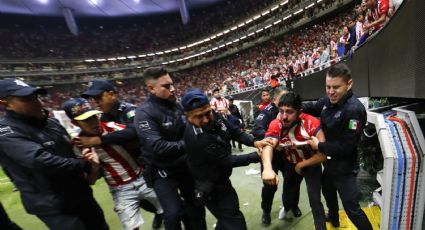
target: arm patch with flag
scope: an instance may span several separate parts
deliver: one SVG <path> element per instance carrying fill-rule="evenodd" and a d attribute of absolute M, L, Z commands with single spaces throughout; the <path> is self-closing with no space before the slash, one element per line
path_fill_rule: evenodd
<path fill-rule="evenodd" d="M 135 116 L 135 112 L 136 111 L 132 110 L 128 112 L 127 111 L 126 115 L 128 119 L 130 119 L 134 117 Z"/>
<path fill-rule="evenodd" d="M 359 121 L 354 119 L 350 119 L 349 121 L 348 128 L 351 130 L 358 130 L 360 127 L 360 123 Z"/>

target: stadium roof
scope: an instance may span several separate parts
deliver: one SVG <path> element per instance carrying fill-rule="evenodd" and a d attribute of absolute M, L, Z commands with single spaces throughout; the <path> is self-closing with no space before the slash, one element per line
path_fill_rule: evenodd
<path fill-rule="evenodd" d="M 0 13 L 5 14 L 17 14 L 41 16 L 63 16 L 63 9 L 66 8 L 71 9 L 73 16 L 78 17 L 106 17 L 129 16 L 143 15 L 170 12 L 178 12 L 180 2 L 185 2 L 188 8 L 207 6 L 224 0 L 0 0 Z"/>

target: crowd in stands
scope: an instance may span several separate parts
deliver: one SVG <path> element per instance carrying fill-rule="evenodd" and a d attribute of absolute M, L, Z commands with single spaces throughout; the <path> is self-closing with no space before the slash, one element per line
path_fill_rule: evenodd
<path fill-rule="evenodd" d="M 194 87 L 202 89 L 210 94 L 213 89 L 219 88 L 223 94 L 230 94 L 251 87 L 261 87 L 269 84 L 273 87 L 279 84 L 284 84 L 288 85 L 293 79 L 310 73 L 334 63 L 360 46 L 365 42 L 367 37 L 378 31 L 388 20 L 393 13 L 394 7 L 386 0 L 377 1 L 373 0 L 365 0 L 361 3 L 341 13 L 334 17 L 297 31 L 269 41 L 263 44 L 220 60 L 187 70 L 173 73 L 176 88 L 179 95 L 186 89 Z M 49 89 L 50 95 L 44 101 L 50 109 L 59 109 L 63 101 L 71 97 L 78 96 L 84 89 L 84 85 L 62 85 Z M 127 101 L 131 101 L 138 105 L 147 95 L 140 79 L 131 79 L 129 80 L 117 81 L 120 97 Z"/>
<path fill-rule="evenodd" d="M 186 25 L 182 24 L 179 14 L 148 16 L 138 19 L 132 18 L 103 20 L 103 23 L 90 19 L 77 19 L 77 23 L 81 20 L 80 33 L 77 37 L 69 32 L 62 18 L 55 19 L 56 23 L 41 21 L 42 25 L 34 26 L 37 20 L 29 20 L 30 24 L 21 21 L 12 25 L 7 16 L 3 16 L 6 23 L 0 23 L 0 50 L 1 48 L 0 58 L 38 58 L 43 57 L 66 58 L 78 58 L 114 56 L 118 54 L 123 55 L 164 50 L 189 43 L 196 40 L 217 32 L 221 29 L 234 24 L 240 20 L 256 13 L 278 0 L 249 1 L 243 0 L 235 0 L 231 1 L 224 1 L 211 7 L 190 10 L 191 21 Z M 295 0 L 290 3 L 294 4 L 301 0 Z"/>

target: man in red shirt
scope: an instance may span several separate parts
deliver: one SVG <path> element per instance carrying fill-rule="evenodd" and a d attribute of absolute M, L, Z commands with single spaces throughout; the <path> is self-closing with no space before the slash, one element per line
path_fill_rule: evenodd
<path fill-rule="evenodd" d="M 227 99 L 221 96 L 220 89 L 217 88 L 213 90 L 213 97 L 210 102 L 212 108 L 216 111 L 222 114 L 222 115 L 226 115 L 229 108 L 229 103 Z"/>
<path fill-rule="evenodd" d="M 322 173 L 321 162 L 326 161 L 326 156 L 322 153 L 313 151 L 306 142 L 313 136 L 324 141 L 324 135 L 321 129 L 319 120 L 311 116 L 301 112 L 302 101 L 298 94 L 291 92 L 282 96 L 278 104 L 279 110 L 279 114 L 277 118 L 271 122 L 265 136 L 267 138 L 272 138 L 273 142 L 273 147 L 268 146 L 264 147 L 262 154 L 263 171 L 262 178 L 264 182 L 273 185 L 278 183 L 278 177 L 272 168 L 271 163 L 273 155 L 273 149 L 281 149 L 285 164 L 284 176 L 283 207 L 279 214 L 279 218 L 283 219 L 287 212 L 294 209 L 297 204 L 293 202 L 299 199 L 299 187 L 303 178 L 305 178 L 309 200 L 316 230 L 326 229 L 324 208 L 321 202 L 321 177 Z"/>
<path fill-rule="evenodd" d="M 260 103 L 256 105 L 258 109 L 260 112 L 266 107 L 268 106 L 266 105 L 269 105 L 271 101 L 270 97 L 270 93 L 267 89 L 263 89 L 261 92 L 261 101 Z"/>
<path fill-rule="evenodd" d="M 381 28 L 387 20 L 387 16 L 389 9 L 389 0 L 365 0 L 365 4 L 368 9 L 366 15 L 367 21 L 368 22 L 363 25 L 365 31 L 369 30 L 370 34 L 374 33 L 375 32 Z"/>

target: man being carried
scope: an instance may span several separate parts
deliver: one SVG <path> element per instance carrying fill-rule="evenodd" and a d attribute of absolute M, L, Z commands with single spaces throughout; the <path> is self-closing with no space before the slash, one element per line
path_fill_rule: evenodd
<path fill-rule="evenodd" d="M 315 226 L 315 230 L 326 229 L 324 209 L 320 200 L 321 180 L 322 171 L 320 163 L 326 160 L 326 156 L 321 153 L 313 151 L 307 144 L 307 140 L 314 136 L 320 140 L 324 140 L 324 135 L 320 128 L 320 122 L 315 118 L 301 112 L 302 103 L 300 98 L 297 94 L 290 92 L 281 97 L 278 104 L 279 110 L 279 114 L 277 118 L 271 122 L 265 136 L 273 138 L 273 147 L 267 146 L 264 149 L 262 155 L 263 170 L 262 177 L 265 183 L 273 185 L 278 183 L 278 177 L 272 167 L 273 148 L 283 148 L 284 165 L 284 179 L 283 202 L 284 213 L 296 207 L 295 201 L 300 197 L 298 191 L 302 180 L 305 176 L 309 200 L 312 211 Z"/>
<path fill-rule="evenodd" d="M 131 155 L 127 152 L 125 148 L 119 145 L 103 145 L 94 147 L 95 151 L 91 151 L 91 156 L 85 156 L 92 161 L 99 160 L 104 172 L 104 177 L 108 185 L 115 204 L 114 209 L 117 213 L 125 230 L 137 229 L 144 221 L 140 214 L 140 200 L 144 199 L 150 202 L 156 209 L 159 215 L 163 212 L 156 195 L 152 188 L 147 187 L 146 183 L 142 175 L 142 170 Z M 92 109 L 88 101 L 82 98 L 69 99 L 64 105 L 64 109 L 73 124 L 81 128 L 81 134 L 87 136 L 99 136 L 125 128 L 125 126 L 114 122 L 100 122 L 98 115 L 102 112 Z"/>

